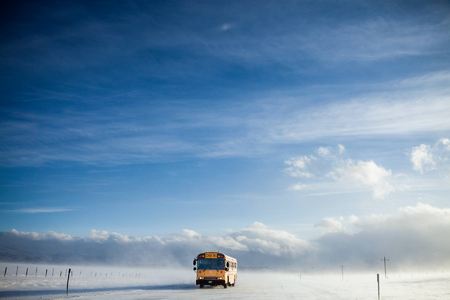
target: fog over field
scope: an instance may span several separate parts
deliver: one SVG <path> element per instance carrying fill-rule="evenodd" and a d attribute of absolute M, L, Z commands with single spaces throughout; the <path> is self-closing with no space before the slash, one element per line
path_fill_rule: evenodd
<path fill-rule="evenodd" d="M 266 270 L 240 270 L 238 284 L 234 287 L 225 289 L 221 287 L 200 289 L 194 285 L 195 274 L 189 267 L 167 268 L 126 268 L 72 265 L 73 275 L 70 279 L 69 298 L 82 299 L 239 299 L 246 297 L 253 299 L 321 299 L 332 300 L 341 299 L 362 300 L 377 299 L 377 285 L 375 273 L 365 272 L 345 272 L 343 279 L 339 268 L 333 272 L 308 271 L 304 272 L 285 272 Z M 9 266 L 11 271 L 0 280 L 0 297 L 19 299 L 58 299 L 65 298 L 66 280 L 64 276 L 68 266 L 44 264 L 37 265 L 19 264 L 19 275 L 15 277 L 16 265 L 0 263 L 0 267 Z M 391 272 L 386 280 L 383 275 L 380 282 L 382 299 L 406 299 L 410 300 L 447 299 L 450 294 L 450 274 L 439 272 Z M 27 266 L 31 271 L 27 278 L 24 273 Z M 45 270 L 50 271 L 45 278 Z M 36 277 L 35 267 L 39 269 Z M 61 271 L 63 277 L 58 277 Z M 55 275 L 51 276 L 53 270 Z"/>

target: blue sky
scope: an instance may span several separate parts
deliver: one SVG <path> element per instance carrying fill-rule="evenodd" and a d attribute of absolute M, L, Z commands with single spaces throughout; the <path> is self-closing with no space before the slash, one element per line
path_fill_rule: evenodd
<path fill-rule="evenodd" d="M 48 1 L 39 3 L 20 2 L 4 9 L 2 15 L 0 54 L 1 77 L 0 138 L 0 231 L 55 231 L 84 236 L 93 228 L 135 235 L 172 233 L 186 228 L 212 234 L 236 230 L 257 222 L 304 237 L 314 236 L 320 229 L 320 220 L 331 217 L 393 213 L 399 208 L 422 203 L 443 208 L 450 207 L 450 68 L 450 5 L 445 1 L 281 1 L 191 2 L 187 1 L 73 2 Z"/>

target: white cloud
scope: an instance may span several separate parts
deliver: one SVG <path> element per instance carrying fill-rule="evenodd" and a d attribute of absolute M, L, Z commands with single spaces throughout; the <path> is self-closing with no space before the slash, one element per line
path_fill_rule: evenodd
<path fill-rule="evenodd" d="M 317 152 L 318 155 L 323 157 L 328 156 L 331 154 L 331 150 L 329 148 L 325 147 L 319 147 L 316 152 Z"/>
<path fill-rule="evenodd" d="M 259 222 L 256 222 L 249 227 L 234 233 L 232 235 L 239 243 L 244 244 L 247 248 L 257 252 L 278 256 L 287 255 L 300 255 L 307 251 L 310 247 L 309 243 L 286 231 L 272 229 Z"/>
<path fill-rule="evenodd" d="M 209 237 L 208 238 L 209 242 L 214 245 L 219 249 L 228 249 L 232 251 L 249 251 L 249 250 L 248 246 L 242 243 L 235 238 L 231 236 L 211 236 Z"/>
<path fill-rule="evenodd" d="M 22 237 L 29 238 L 33 240 L 47 240 L 52 239 L 61 240 L 65 241 L 74 239 L 74 237 L 68 234 L 51 231 L 45 233 L 33 232 L 29 232 L 19 231 L 15 229 L 13 229 L 9 232 L 14 235 Z"/>
<path fill-rule="evenodd" d="M 92 229 L 90 233 L 89 239 L 95 241 L 99 242 L 110 241 L 121 243 L 137 242 L 143 240 L 140 238 L 138 238 L 122 234 L 115 232 L 109 232 L 104 230 L 100 230 Z"/>
<path fill-rule="evenodd" d="M 431 152 L 431 147 L 428 145 L 422 144 L 420 145 L 412 148 L 410 158 L 413 165 L 414 170 L 418 171 L 422 174 L 425 170 L 429 170 L 434 169 L 436 164 L 433 158 L 433 156 Z"/>
<path fill-rule="evenodd" d="M 334 179 L 353 182 L 361 184 L 371 189 L 375 198 L 383 198 L 385 197 L 395 190 L 390 182 L 390 178 L 392 177 L 392 170 L 387 170 L 381 166 L 377 165 L 374 161 L 358 161 L 346 160 L 343 165 L 334 169 L 330 174 Z"/>
<path fill-rule="evenodd" d="M 111 234 L 107 231 L 103 230 L 100 230 L 92 229 L 90 233 L 90 237 L 92 240 L 99 241 L 104 241 L 109 239 Z"/>
<path fill-rule="evenodd" d="M 202 236 L 199 233 L 193 230 L 189 229 L 183 229 L 183 233 L 189 238 L 199 238 Z"/>
<path fill-rule="evenodd" d="M 362 160 L 355 161 L 350 159 L 346 159 L 342 156 L 345 150 L 344 146 L 339 144 L 334 152 L 331 148 L 320 147 L 315 151 L 319 156 L 308 155 L 304 155 L 292 158 L 285 161 L 288 166 L 285 170 L 288 175 L 295 178 L 312 179 L 316 181 L 316 187 L 331 181 L 341 184 L 337 188 L 347 189 L 350 186 L 368 189 L 372 192 L 374 198 L 383 199 L 395 190 L 392 178 L 392 171 L 381 166 L 370 160 L 366 161 Z M 302 182 L 298 182 L 290 186 L 290 190 L 302 191 L 311 186 L 310 182 L 307 186 Z"/>
<path fill-rule="evenodd" d="M 433 145 L 422 144 L 415 146 L 411 149 L 410 158 L 413 165 L 413 169 L 423 174 L 430 171 L 449 167 L 450 159 L 450 140 L 447 138 L 441 138 Z"/>
<path fill-rule="evenodd" d="M 437 142 L 442 145 L 443 145 L 445 150 L 450 151 L 450 139 L 446 138 L 442 138 Z"/>
<path fill-rule="evenodd" d="M 334 218 L 325 218 L 316 224 L 315 223 L 315 227 L 318 227 L 323 229 L 327 232 L 338 232 L 343 230 L 344 229 L 344 225 L 343 225 L 341 220 Z"/>
<path fill-rule="evenodd" d="M 292 177 L 302 178 L 309 178 L 313 177 L 313 174 L 308 171 L 308 167 L 315 158 L 314 156 L 298 156 L 300 157 L 296 157 L 286 160 L 285 163 L 287 166 L 285 170 L 288 175 Z"/>

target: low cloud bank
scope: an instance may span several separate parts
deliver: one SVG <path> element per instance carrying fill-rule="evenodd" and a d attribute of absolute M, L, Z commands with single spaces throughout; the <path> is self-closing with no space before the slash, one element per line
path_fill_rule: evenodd
<path fill-rule="evenodd" d="M 394 266 L 416 268 L 432 267 L 445 268 L 450 268 L 450 212 L 448 208 L 441 209 L 425 204 L 420 203 L 415 206 L 401 208 L 395 215 L 373 215 L 360 218 L 353 216 L 334 221 L 345 229 L 336 230 L 337 226 L 331 227 L 332 232 L 323 236 L 317 241 L 319 245 L 318 256 L 325 263 L 341 262 L 357 264 L 361 266 L 368 266 L 379 263 L 380 257 L 389 256 Z"/>
<path fill-rule="evenodd" d="M 261 223 L 257 222 L 246 228 L 222 235 L 206 236 L 192 230 L 186 229 L 176 235 L 136 237 L 106 231 L 92 230 L 88 237 L 76 237 L 66 234 L 53 232 L 41 233 L 12 230 L 0 233 L 0 261 L 11 261 L 63 263 L 79 263 L 158 266 L 171 265 L 189 265 L 196 254 L 206 250 L 217 250 L 225 252 L 238 258 L 241 267 L 252 268 L 284 268 L 332 269 L 341 264 L 362 269 L 380 265 L 380 259 L 384 256 L 389 256 L 393 267 L 436 268 L 450 268 L 450 208 L 439 208 L 420 203 L 415 206 L 401 208 L 395 214 L 389 215 L 352 216 L 333 218 L 326 218 L 315 225 L 324 232 L 317 239 L 306 241 L 287 231 L 273 229 Z"/>

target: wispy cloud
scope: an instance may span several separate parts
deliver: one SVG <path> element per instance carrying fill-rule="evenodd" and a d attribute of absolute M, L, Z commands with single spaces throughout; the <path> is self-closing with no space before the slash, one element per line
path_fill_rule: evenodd
<path fill-rule="evenodd" d="M 346 97 L 333 94 L 334 88 L 329 88 L 329 94 L 321 95 L 324 100 L 312 106 L 308 97 L 297 90 L 275 92 L 260 98 L 254 95 L 243 105 L 236 107 L 217 104 L 213 110 L 197 107 L 188 109 L 183 106 L 149 106 L 139 102 L 125 106 L 96 107 L 88 111 L 66 110 L 59 114 L 28 112 L 6 111 L 7 117 L 1 123 L 1 164 L 26 165 L 40 164 L 52 161 L 72 161 L 91 164 L 119 164 L 143 161 L 167 160 L 189 157 L 218 157 L 249 156 L 267 153 L 276 147 L 330 138 L 383 137 L 390 136 L 436 134 L 450 131 L 450 100 L 449 95 L 450 77 L 441 72 L 438 76 L 430 75 L 386 83 L 370 88 L 368 92 L 360 92 L 358 96 Z M 138 99 L 145 100 L 145 94 L 139 94 Z M 325 155 L 325 148 L 315 155 Z"/>
<path fill-rule="evenodd" d="M 183 61 L 165 60 L 156 62 L 157 68 L 143 67 L 137 63 L 135 69 L 157 77 L 178 76 L 199 76 L 198 68 L 209 74 L 212 69 L 201 63 L 205 58 L 216 62 L 231 61 L 247 65 L 276 64 L 292 70 L 301 71 L 304 61 L 312 59 L 325 64 L 331 62 L 368 62 L 413 56 L 425 56 L 445 51 L 450 41 L 447 32 L 449 22 L 446 5 L 441 5 L 441 13 L 434 12 L 433 18 L 427 19 L 404 14 L 395 17 L 388 15 L 381 17 L 370 13 L 361 18 L 336 19 L 328 23 L 319 21 L 308 15 L 313 8 L 307 3 L 286 5 L 286 9 L 274 10 L 271 6 L 257 8 L 249 3 L 244 3 L 218 8 L 210 4 L 199 3 L 187 9 L 182 6 L 170 7 L 178 18 L 166 20 L 145 10 L 138 10 L 122 7 L 121 22 L 107 18 L 96 18 L 90 21 L 83 17 L 86 12 L 84 8 L 74 4 L 67 7 L 52 7 L 57 13 L 50 14 L 49 19 L 58 21 L 62 18 L 72 20 L 66 26 L 53 30 L 37 32 L 3 43 L 3 52 L 11 65 L 24 66 L 31 69 L 36 64 L 52 68 L 71 69 L 79 69 L 102 66 L 125 56 L 137 62 L 143 52 L 161 49 L 174 50 L 183 49 L 189 54 L 191 59 Z M 216 28 L 223 32 L 231 31 L 239 21 L 248 26 L 245 30 L 232 36 L 212 34 L 208 28 Z M 199 28 L 191 16 L 192 10 L 197 11 L 204 24 Z M 217 19 L 228 19 L 230 15 L 236 17 L 237 21 L 225 21 L 217 26 Z M 333 11 L 340 6 L 327 5 L 327 9 Z M 134 28 L 148 28 L 144 31 L 138 31 Z M 206 11 L 210 12 L 207 17 L 201 14 Z M 291 10 L 299 13 L 293 17 Z M 241 15 L 245 11 L 245 18 Z"/>
<path fill-rule="evenodd" d="M 31 208 L 22 208 L 18 209 L 8 210 L 10 212 L 20 213 L 31 214 L 43 214 L 60 213 L 69 212 L 75 210 L 71 208 L 53 207 L 33 207 Z"/>
<path fill-rule="evenodd" d="M 219 28 L 221 30 L 219 31 L 226 32 L 231 30 L 236 26 L 232 23 L 230 23 L 229 22 L 221 24 Z"/>
<path fill-rule="evenodd" d="M 394 59 L 415 57 L 426 58 L 447 51 L 449 43 L 447 7 L 424 6 L 434 12 L 429 19 L 406 14 L 378 16 L 372 9 L 361 8 L 365 15 L 351 18 L 334 18 L 328 22 L 321 21 L 322 10 L 308 3 L 290 3 L 275 11 L 271 5 L 258 7 L 246 2 L 239 5 L 197 4 L 170 7 L 173 14 L 153 14 L 154 8 L 140 9 L 118 4 L 117 11 L 120 21 L 104 17 L 92 18 L 86 6 L 75 3 L 68 6 L 56 5 L 48 10 L 48 20 L 66 25 L 34 31 L 36 19 L 17 19 L 10 25 L 28 29 L 1 42 L 2 65 L 15 71 L 16 76 L 31 79 L 23 89 L 11 91 L 11 101 L 1 108 L 0 137 L 0 165 L 37 165 L 55 161 L 66 161 L 93 164 L 119 164 L 200 157 L 204 158 L 258 155 L 287 144 L 294 144 L 334 137 L 348 137 L 423 134 L 450 130 L 449 73 L 442 64 L 434 64 L 427 69 L 436 71 L 413 73 L 402 68 L 382 81 L 374 74 L 387 73 L 379 69 L 365 80 L 358 78 L 355 84 L 353 75 L 341 81 L 342 73 L 350 62 L 363 65 L 359 71 L 372 70 L 376 63 L 389 63 Z M 53 74 L 64 74 L 73 80 L 59 80 Z M 54 109 L 40 110 L 37 103 L 43 103 Z M 341 11 L 340 6 L 327 5 L 327 9 Z M 126 78 L 126 84 L 117 84 Z M 253 80 L 259 81 L 256 89 Z M 192 18 L 193 11 L 198 18 Z M 140 31 L 134 28 L 148 28 Z"/>
<path fill-rule="evenodd" d="M 444 28 L 449 25 L 447 20 L 440 24 L 419 24 L 405 20 L 372 19 L 361 23 L 348 25 L 346 24 L 318 32 L 319 38 L 310 38 L 304 43 L 307 47 L 309 53 L 313 53 L 321 59 L 325 60 L 342 61 L 374 61 L 409 56 L 426 55 L 440 50 L 442 46 L 449 42 L 448 37 L 445 37 Z"/>
<path fill-rule="evenodd" d="M 450 120 L 446 117 L 450 112 L 450 100 L 448 96 L 438 95 L 432 92 L 420 95 L 413 92 L 396 92 L 375 94 L 364 96 L 358 99 L 351 99 L 307 109 L 298 110 L 292 109 L 287 114 L 284 119 L 279 119 L 274 125 L 270 136 L 274 142 L 292 142 L 310 140 L 329 137 L 386 136 L 410 134 L 417 134 L 429 132 L 441 132 L 450 130 Z"/>
<path fill-rule="evenodd" d="M 258 34 L 235 36 L 233 42 L 225 39 L 208 41 L 209 55 L 226 60 L 233 60 L 252 65 L 263 64 L 276 64 L 290 70 L 301 71 L 301 66 L 305 59 L 313 60 L 320 64 L 364 63 L 371 63 L 405 58 L 426 56 L 445 53 L 450 40 L 446 33 L 446 29 L 450 21 L 442 17 L 439 21 L 427 23 L 420 20 L 404 18 L 400 19 L 382 18 L 370 18 L 361 20 L 328 24 L 299 24 L 294 21 L 279 20 L 279 24 L 273 23 L 271 27 L 265 20 L 263 24 L 258 24 L 267 32 Z M 282 31 L 279 26 L 284 26 Z M 270 34 L 270 39 L 266 37 Z"/>

